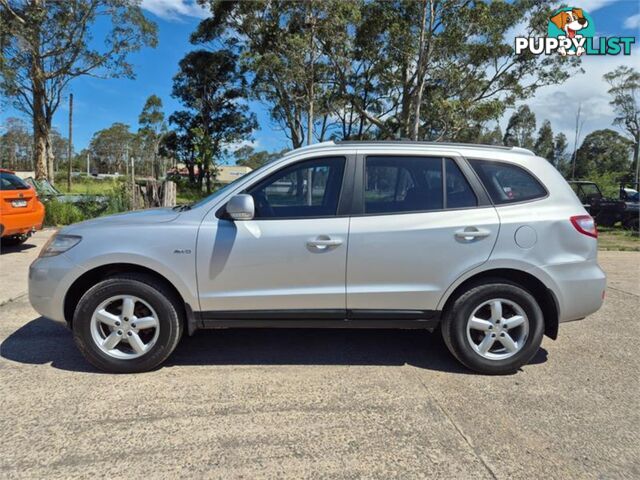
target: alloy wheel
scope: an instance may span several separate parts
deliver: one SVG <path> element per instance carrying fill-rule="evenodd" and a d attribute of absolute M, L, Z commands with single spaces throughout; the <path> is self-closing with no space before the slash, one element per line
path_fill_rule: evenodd
<path fill-rule="evenodd" d="M 468 319 L 466 329 L 468 342 L 476 353 L 484 358 L 492 360 L 504 360 L 518 353 L 524 346 L 529 334 L 529 320 L 523 308 L 515 302 L 501 298 L 496 298 L 484 302 L 474 309 Z"/>
<path fill-rule="evenodd" d="M 91 319 L 90 327 L 92 339 L 101 351 L 114 358 L 127 360 L 137 358 L 148 352 L 155 344 L 159 336 L 160 328 L 158 315 L 148 303 L 138 297 L 129 295 L 120 295 L 111 297 L 104 301 L 95 309 Z"/>

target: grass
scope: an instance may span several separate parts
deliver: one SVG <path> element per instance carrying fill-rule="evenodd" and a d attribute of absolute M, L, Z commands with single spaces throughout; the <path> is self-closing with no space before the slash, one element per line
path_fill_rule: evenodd
<path fill-rule="evenodd" d="M 599 250 L 616 251 L 633 251 L 640 252 L 640 236 L 636 233 L 626 230 L 602 227 L 599 228 L 598 243 Z"/>
<path fill-rule="evenodd" d="M 114 188 L 122 183 L 121 181 L 112 180 L 108 180 L 84 180 L 80 182 L 72 182 L 71 190 L 68 190 L 66 181 L 58 182 L 55 185 L 58 190 L 63 193 L 94 195 L 104 195 L 113 192 Z"/>

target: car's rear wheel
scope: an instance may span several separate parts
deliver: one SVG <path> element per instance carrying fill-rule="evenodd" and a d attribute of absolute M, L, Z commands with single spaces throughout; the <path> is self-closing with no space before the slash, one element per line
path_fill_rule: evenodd
<path fill-rule="evenodd" d="M 2 245 L 7 246 L 14 246 L 19 245 L 25 242 L 30 238 L 30 235 L 26 234 L 21 234 L 17 235 L 13 235 L 4 237 L 1 240 Z"/>
<path fill-rule="evenodd" d="M 103 281 L 90 288 L 80 299 L 73 318 L 73 329 L 75 342 L 88 361 L 101 370 L 114 373 L 131 373 L 151 370 L 163 362 L 174 350 L 182 334 L 179 302 L 165 285 L 150 276 L 133 274 L 113 277 Z"/>
<path fill-rule="evenodd" d="M 445 312 L 442 323 L 442 333 L 444 341 L 451 352 L 459 361 L 472 370 L 487 374 L 501 374 L 512 373 L 531 360 L 539 349 L 544 332 L 544 320 L 542 312 L 534 297 L 526 290 L 517 285 L 498 280 L 473 286 L 460 295 Z"/>

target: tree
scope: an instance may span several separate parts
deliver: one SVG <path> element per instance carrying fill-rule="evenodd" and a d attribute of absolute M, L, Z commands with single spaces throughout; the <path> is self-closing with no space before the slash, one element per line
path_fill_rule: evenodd
<path fill-rule="evenodd" d="M 72 0 L 47 2 L 43 0 L 0 0 L 0 90 L 8 97 L 13 99 L 15 107 L 29 116 L 33 121 L 35 174 L 38 179 L 53 175 L 47 168 L 47 158 L 53 154 L 49 139 L 53 117 L 68 85 L 75 78 L 85 75 L 108 77 L 133 77 L 133 68 L 126 60 L 128 54 L 148 45 L 156 46 L 156 25 L 145 18 L 138 3 L 119 0 Z M 91 35 L 102 30 L 90 28 L 99 17 L 111 19 L 111 29 L 107 29 L 102 42 Z M 104 47 L 96 48 L 102 43 Z"/>
<path fill-rule="evenodd" d="M 115 123 L 110 126 L 95 133 L 92 138 L 89 147 L 94 164 L 98 166 L 99 171 L 107 173 L 123 173 L 128 170 L 127 157 L 129 153 L 130 144 L 136 136 L 129 131 L 129 125 L 121 123 Z"/>
<path fill-rule="evenodd" d="M 605 129 L 592 132 L 586 136 L 582 144 L 576 153 L 576 177 L 583 178 L 593 173 L 598 175 L 615 172 L 621 175 L 628 174 L 630 170 L 631 166 L 630 162 L 631 142 L 620 134 L 610 129 Z"/>
<path fill-rule="evenodd" d="M 180 62 L 180 70 L 174 78 L 172 95 L 180 100 L 187 110 L 175 113 L 172 117 L 172 122 L 180 124 L 186 135 L 191 137 L 191 152 L 196 154 L 199 170 L 199 182 L 202 186 L 203 174 L 206 181 L 207 191 L 211 192 L 211 176 L 215 174 L 215 161 L 223 152 L 226 144 L 247 139 L 257 125 L 254 114 L 250 114 L 245 100 L 247 93 L 247 84 L 238 64 L 238 56 L 230 50 L 209 51 L 205 50 L 198 50 L 188 53 Z"/>
<path fill-rule="evenodd" d="M 0 152 L 1 166 L 7 168 L 14 170 L 32 170 L 33 168 L 31 133 L 28 128 L 25 122 L 19 118 L 11 117 L 5 120 L 3 128 L 4 132 L 0 138 Z"/>
<path fill-rule="evenodd" d="M 516 146 L 529 149 L 534 149 L 534 141 L 533 136 L 536 126 L 535 114 L 530 109 L 527 105 L 522 105 L 510 117 L 503 141 L 506 146 Z"/>
<path fill-rule="evenodd" d="M 549 120 L 545 120 L 539 130 L 537 138 L 534 147 L 534 152 L 538 155 L 548 160 L 552 165 L 556 165 L 557 161 L 555 157 L 554 138 L 553 131 Z"/>
<path fill-rule="evenodd" d="M 526 36 L 534 36 L 546 30 L 549 8 L 543 1 L 517 0 L 513 2 L 470 2 L 463 0 L 436 0 L 372 2 L 315 1 L 229 2 L 210 0 L 212 18 L 202 21 L 194 37 L 197 41 L 214 42 L 229 37 L 240 48 L 248 70 L 254 75 L 253 88 L 271 108 L 272 117 L 286 129 L 294 147 L 300 146 L 304 138 L 304 118 L 312 110 L 306 107 L 314 102 L 331 112 L 330 119 L 318 114 L 323 134 L 348 138 L 370 138 L 457 139 L 471 136 L 467 129 L 498 119 L 507 107 L 530 96 L 542 85 L 557 84 L 568 78 L 579 62 L 577 57 L 561 64 L 558 56 L 515 55 L 509 35 L 515 18 L 528 18 Z M 307 84 L 317 87 L 311 98 Z M 337 126 L 331 130 L 331 119 L 337 119 Z"/>
<path fill-rule="evenodd" d="M 210 4 L 213 17 L 202 21 L 192 38 L 193 43 L 223 43 L 225 48 L 239 51 L 242 55 L 244 66 L 252 75 L 250 92 L 254 98 L 261 100 L 268 105 L 271 118 L 280 126 L 296 148 L 311 140 L 314 135 L 321 140 L 327 133 L 330 103 L 326 100 L 330 90 L 328 64 L 321 51 L 321 36 L 325 33 L 328 25 L 333 25 L 342 11 L 353 8 L 348 2 L 308 0 L 303 2 L 291 1 L 262 2 L 224 1 L 212 0 Z M 229 31 L 235 31 L 238 35 L 225 35 Z"/>
<path fill-rule="evenodd" d="M 554 151 L 553 155 L 554 161 L 554 165 L 567 179 L 570 175 L 568 161 L 569 158 L 567 150 L 568 148 L 568 143 L 566 135 L 563 133 L 558 133 L 554 139 Z"/>
<path fill-rule="evenodd" d="M 631 67 L 625 66 L 620 66 L 615 70 L 604 75 L 604 79 L 608 82 L 611 87 L 608 92 L 612 97 L 610 103 L 614 108 L 616 115 L 614 121 L 614 125 L 620 126 L 631 137 L 633 144 L 633 162 L 635 174 L 635 181 L 638 182 L 640 169 L 640 107 L 639 103 L 640 97 L 640 72 Z"/>
<path fill-rule="evenodd" d="M 164 121 L 164 113 L 162 109 L 162 100 L 157 95 L 150 95 L 147 99 L 138 119 L 140 127 L 138 133 L 143 146 L 144 156 L 148 159 L 150 166 L 150 175 L 159 179 L 161 167 L 158 164 L 159 149 L 163 134 L 166 133 L 166 125 Z"/>

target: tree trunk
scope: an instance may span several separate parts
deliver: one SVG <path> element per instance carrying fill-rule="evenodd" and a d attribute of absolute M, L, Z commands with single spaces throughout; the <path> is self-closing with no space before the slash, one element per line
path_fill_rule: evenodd
<path fill-rule="evenodd" d="M 45 106 L 46 102 L 45 75 L 38 55 L 32 53 L 31 58 L 31 77 L 32 97 L 34 150 L 33 152 L 34 158 L 35 176 L 37 180 L 47 179 L 48 167 L 47 163 L 48 157 L 48 143 L 50 126 L 47 122 L 47 118 Z M 40 42 L 38 36 L 34 41 L 32 47 L 34 52 L 40 53 Z M 36 0 L 33 4 L 39 9 L 43 7 L 42 0 Z"/>
<path fill-rule="evenodd" d="M 34 77 L 32 101 L 33 103 L 33 131 L 34 147 L 33 152 L 34 158 L 35 176 L 37 180 L 46 179 L 48 170 L 47 163 L 49 131 L 44 110 L 44 85 Z"/>
<path fill-rule="evenodd" d="M 425 40 L 427 24 L 427 11 L 429 3 L 431 7 L 430 23 L 433 23 L 433 3 L 426 0 L 424 2 L 421 26 L 421 30 L 419 42 L 419 54 L 416 75 L 417 85 L 415 94 L 413 99 L 414 105 L 410 139 L 417 141 L 419 136 L 419 131 L 421 107 L 424 89 L 426 81 L 426 64 L 428 63 L 429 51 L 431 42 L 429 40 L 429 47 L 425 44 Z"/>

